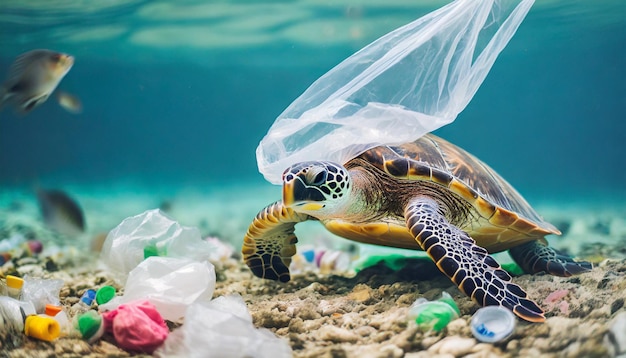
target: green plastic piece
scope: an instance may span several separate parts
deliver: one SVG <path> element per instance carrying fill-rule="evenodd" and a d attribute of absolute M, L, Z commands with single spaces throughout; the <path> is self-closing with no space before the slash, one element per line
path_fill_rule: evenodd
<path fill-rule="evenodd" d="M 156 244 L 151 244 L 144 247 L 144 259 L 145 259 L 152 256 L 159 256 L 158 250 Z"/>
<path fill-rule="evenodd" d="M 375 255 L 369 256 L 358 263 L 353 269 L 357 272 L 369 267 L 374 266 L 382 262 L 389 268 L 394 271 L 397 271 L 401 269 L 411 260 L 418 260 L 425 259 L 423 260 L 433 261 L 429 258 L 426 258 L 407 256 L 399 254 L 390 254 L 386 255 Z"/>
<path fill-rule="evenodd" d="M 516 263 L 512 262 L 513 263 L 506 263 L 501 265 L 502 268 L 510 274 L 514 276 L 520 276 L 525 274 L 525 273 L 521 267 Z"/>
<path fill-rule="evenodd" d="M 116 294 L 116 290 L 114 287 L 106 285 L 97 290 L 96 297 L 97 298 L 95 298 L 98 305 L 104 304 L 110 301 Z"/>
<path fill-rule="evenodd" d="M 78 328 L 83 338 L 87 340 L 95 335 L 98 331 L 100 327 L 103 323 L 102 318 L 97 312 L 92 310 L 87 312 L 83 314 L 78 317 Z"/>
<path fill-rule="evenodd" d="M 432 330 L 437 332 L 443 329 L 450 322 L 460 316 L 460 310 L 452 297 L 447 292 L 443 292 L 441 298 L 436 301 L 428 301 L 424 299 L 420 299 L 411 308 L 409 314 L 415 317 L 416 324 L 421 328 L 425 330 Z"/>

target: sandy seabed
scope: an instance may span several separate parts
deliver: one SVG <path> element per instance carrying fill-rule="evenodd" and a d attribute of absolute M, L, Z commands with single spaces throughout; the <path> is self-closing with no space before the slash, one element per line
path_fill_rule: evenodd
<path fill-rule="evenodd" d="M 285 284 L 255 278 L 237 257 L 216 263 L 217 281 L 214 297 L 235 293 L 243 297 L 257 327 L 265 327 L 289 342 L 295 357 L 611 357 L 615 346 L 626 340 L 626 332 L 619 332 L 610 340 L 608 333 L 617 321 L 626 319 L 626 204 L 597 205 L 594 209 L 583 203 L 554 203 L 539 204 L 536 209 L 565 233 L 561 238 L 549 238 L 553 246 L 595 263 L 593 271 L 578 276 L 563 278 L 543 274 L 514 277 L 513 281 L 526 289 L 527 293 L 546 311 L 546 323 L 535 324 L 518 321 L 512 336 L 494 344 L 480 343 L 472 335 L 469 325 L 472 315 L 479 307 L 463 294 L 426 259 L 408 259 L 402 268 L 394 271 L 382 262 L 353 274 L 322 275 L 314 271 L 297 274 Z M 12 274 L 64 279 L 60 297 L 63 306 L 70 307 L 86 289 L 109 284 L 121 289 L 109 273 L 97 265 L 97 255 L 74 255 L 71 246 L 86 247 L 94 237 L 109 230 L 126 217 L 160 206 L 166 206 L 170 215 L 185 225 L 197 226 L 204 235 L 216 236 L 237 246 L 250 219 L 266 204 L 276 199 L 278 189 L 252 190 L 145 194 L 135 191 L 126 194 L 71 188 L 84 208 L 88 224 L 88 234 L 79 242 L 62 242 L 41 224 L 34 199 L 27 191 L 0 192 L 0 239 L 4 239 L 16 232 L 25 233 L 43 241 L 46 248 L 41 256 L 11 260 L 0 269 L 1 275 Z M 35 340 L 16 333 L 0 331 L 0 357 L 90 357 L 145 356 L 119 349 L 110 335 L 93 344 L 74 338 L 60 338 L 50 343 Z M 461 316 L 440 332 L 424 332 L 406 319 L 409 307 L 417 298 L 438 299 L 444 291 L 450 293 L 460 308 Z M 332 238 L 317 226 L 305 226 L 297 231 L 304 243 L 321 240 L 327 245 L 346 245 L 349 241 Z M 497 257 L 501 262 L 507 259 L 505 255 Z"/>

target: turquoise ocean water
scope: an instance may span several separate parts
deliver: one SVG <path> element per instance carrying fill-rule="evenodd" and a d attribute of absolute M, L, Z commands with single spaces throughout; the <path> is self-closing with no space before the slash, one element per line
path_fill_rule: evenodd
<path fill-rule="evenodd" d="M 280 194 L 256 170 L 255 148 L 277 116 L 317 78 L 356 51 L 382 35 L 448 3 L 444 1 L 369 0 L 363 1 L 155 1 L 123 0 L 96 2 L 61 0 L 0 1 L 0 71 L 5 71 L 17 54 L 36 48 L 49 48 L 74 55 L 77 62 L 58 88 L 79 96 L 85 109 L 78 115 L 66 112 L 52 99 L 22 119 L 6 109 L 0 113 L 0 187 L 5 196 L 38 185 L 59 188 L 82 188 L 79 196 L 119 197 L 119 190 L 154 192 L 224 192 L 215 205 L 230 205 L 233 216 L 242 206 L 244 218 L 262 207 L 244 202 Z M 493 167 L 533 202 L 572 200 L 597 204 L 600 200 L 623 202 L 626 198 L 626 5 L 623 0 L 584 1 L 538 0 L 496 63 L 475 97 L 455 122 L 436 133 L 470 151 Z M 231 192 L 246 193 L 234 197 Z"/>

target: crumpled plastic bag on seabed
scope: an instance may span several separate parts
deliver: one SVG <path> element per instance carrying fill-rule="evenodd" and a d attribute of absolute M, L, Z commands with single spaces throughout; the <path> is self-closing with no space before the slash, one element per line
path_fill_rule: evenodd
<path fill-rule="evenodd" d="M 311 160 L 326 160 L 343 163 L 373 146 L 398 144 L 412 141 L 454 120 L 467 105 L 487 75 L 496 58 L 511 38 L 528 12 L 535 0 L 457 0 L 383 36 L 345 60 L 316 81 L 279 116 L 260 143 L 256 151 L 259 170 L 270 183 L 280 184 L 282 172 L 293 163 Z"/>
<path fill-rule="evenodd" d="M 201 262 L 185 258 L 161 257 L 152 256 L 143 261 L 130 272 L 124 288 L 124 295 L 116 297 L 104 305 L 100 305 L 100 310 L 110 310 L 115 308 L 119 305 L 137 300 L 146 299 L 154 305 L 164 319 L 174 322 L 179 322 L 184 319 L 187 308 L 194 303 L 210 301 L 214 293 L 216 282 L 215 268 L 210 262 L 206 261 Z"/>
<path fill-rule="evenodd" d="M 238 295 L 219 296 L 210 302 L 196 302 L 187 309 L 184 324 L 172 332 L 161 347 L 154 353 L 155 357 L 163 358 L 178 357 L 201 358 L 205 357 L 238 358 L 250 357 L 261 358 L 286 358 L 294 356 L 286 339 L 278 337 L 266 328 L 255 328 L 252 321 L 252 317 L 242 297 Z"/>
<path fill-rule="evenodd" d="M 119 282 L 123 284 L 131 271 L 145 259 L 145 247 L 153 246 L 156 253 L 160 256 L 179 258 L 187 258 L 201 262 L 209 259 L 212 249 L 210 244 L 203 240 L 198 228 L 183 226 L 158 209 L 153 209 L 125 219 L 109 233 L 103 245 L 101 253 L 101 260 L 116 277 Z"/>

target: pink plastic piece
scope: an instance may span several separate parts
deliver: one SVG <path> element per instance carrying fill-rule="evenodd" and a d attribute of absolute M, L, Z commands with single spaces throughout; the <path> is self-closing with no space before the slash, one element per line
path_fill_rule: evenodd
<path fill-rule="evenodd" d="M 169 330 L 163 319 L 157 310 L 156 307 L 146 300 L 139 300 L 120 305 L 117 309 L 103 313 L 103 317 L 106 331 L 112 333 L 119 347 L 129 351 L 152 353 L 163 343 L 169 334 Z"/>
<path fill-rule="evenodd" d="M 544 304 L 555 303 L 556 303 L 565 297 L 569 293 L 569 289 L 561 289 L 553 292 L 548 295 L 544 300 Z"/>

